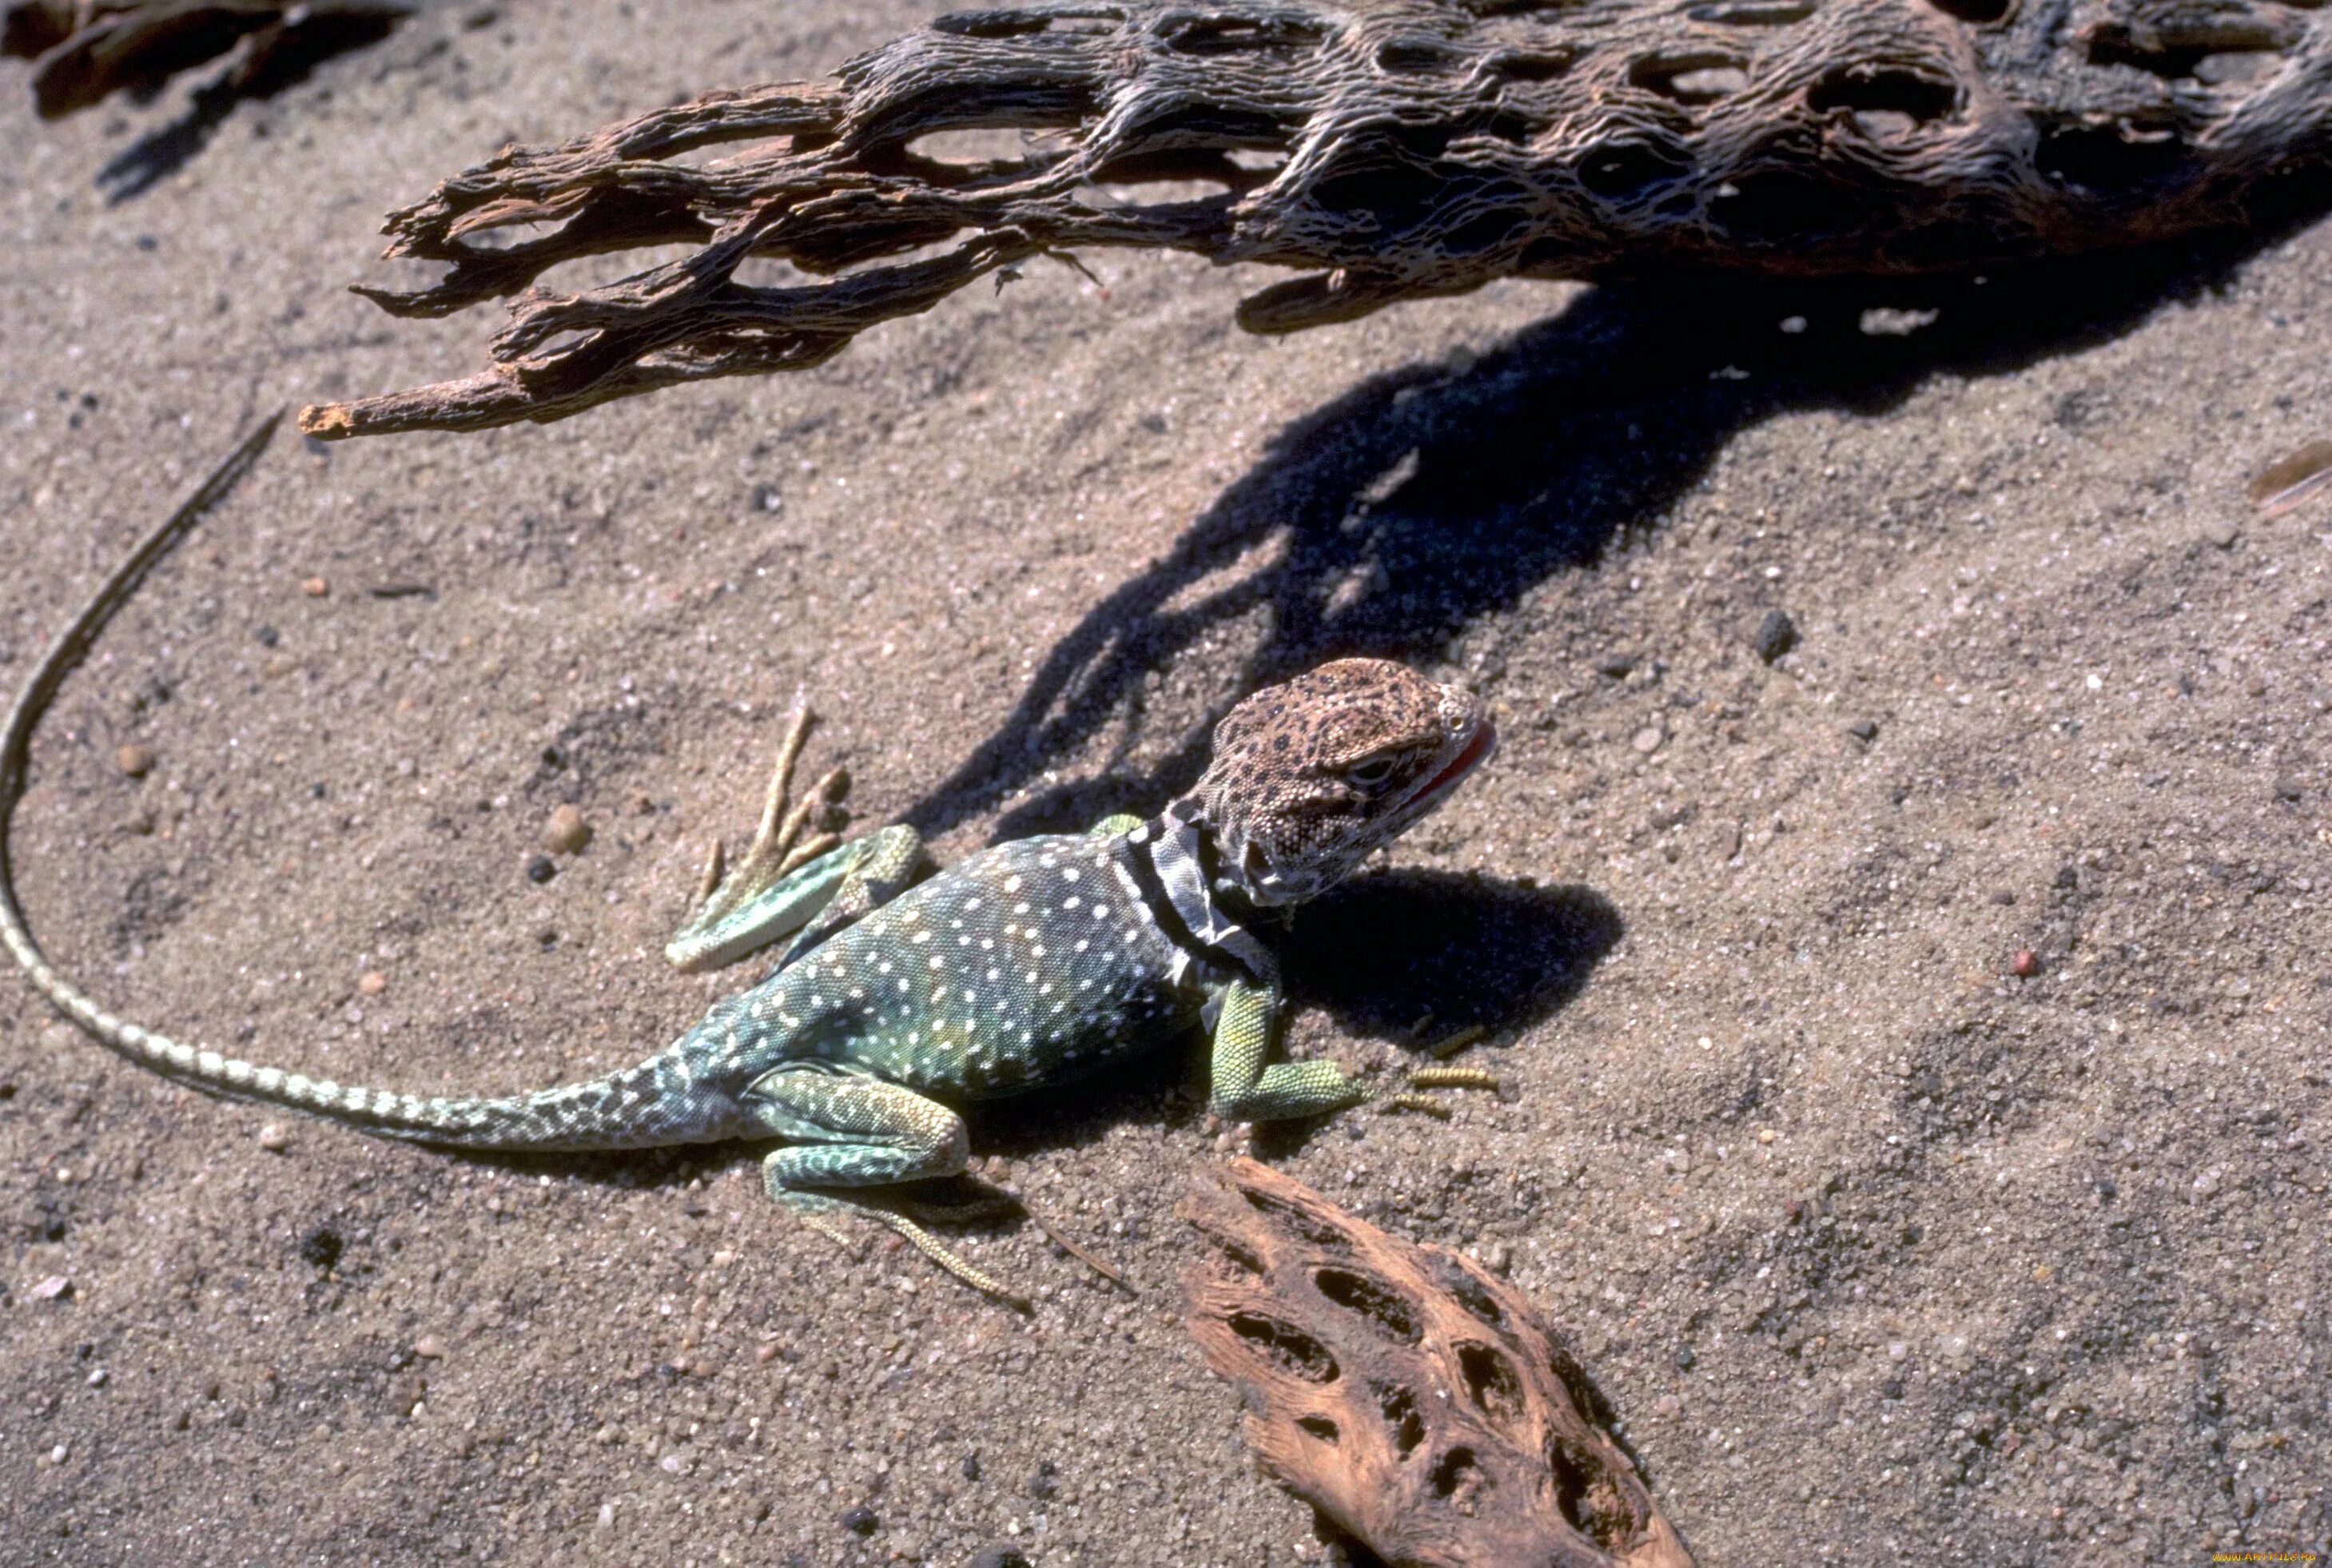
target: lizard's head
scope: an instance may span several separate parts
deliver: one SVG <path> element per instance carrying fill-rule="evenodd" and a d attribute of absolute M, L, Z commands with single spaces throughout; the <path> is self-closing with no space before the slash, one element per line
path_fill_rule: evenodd
<path fill-rule="evenodd" d="M 1432 810 L 1495 748 L 1496 735 L 1486 713 L 1467 693 L 1433 683 L 1389 660 L 1338 660 L 1244 699 L 1216 727 L 1212 760 L 1191 797 L 1219 849 L 1220 875 L 1260 905 L 1289 904 L 1309 898 L 1349 875 L 1366 856 Z"/>

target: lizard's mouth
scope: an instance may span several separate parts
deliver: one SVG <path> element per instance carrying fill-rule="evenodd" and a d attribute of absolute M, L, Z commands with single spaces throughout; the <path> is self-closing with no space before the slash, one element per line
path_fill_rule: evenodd
<path fill-rule="evenodd" d="M 1411 810 L 1429 809 L 1495 751 L 1497 740 L 1495 726 L 1486 716 L 1479 723 L 1468 742 L 1449 763 L 1422 785 L 1410 803 Z"/>

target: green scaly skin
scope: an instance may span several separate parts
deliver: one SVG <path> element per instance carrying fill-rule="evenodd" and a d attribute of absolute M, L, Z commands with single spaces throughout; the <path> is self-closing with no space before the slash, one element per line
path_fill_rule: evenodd
<path fill-rule="evenodd" d="M 1204 1021 L 1212 1028 L 1212 1107 L 1226 1119 L 1261 1121 L 1322 1115 L 1361 1103 L 1366 1093 L 1335 1063 L 1271 1061 L 1282 993 L 1274 964 L 1243 923 L 1318 893 L 1436 805 L 1492 746 L 1490 726 L 1470 699 L 1383 661 L 1343 660 L 1247 699 L 1218 728 L 1216 760 L 1198 787 L 1155 818 L 1112 817 L 1084 836 L 1041 836 L 991 846 L 934 875 L 913 829 L 891 826 L 788 868 L 773 834 L 798 736 L 790 743 L 752 853 L 675 938 L 666 955 L 680 968 L 713 967 L 792 937 L 777 966 L 646 1061 L 592 1081 L 505 1097 L 425 1096 L 340 1085 L 180 1043 L 110 1014 L 48 961 L 25 927 L 8 874 L 6 828 L 23 792 L 32 731 L 58 685 L 148 569 L 257 456 L 272 419 L 110 577 L 40 663 L 0 731 L 0 941 L 53 1006 L 99 1042 L 138 1065 L 207 1093 L 304 1112 L 371 1134 L 457 1149 L 511 1152 L 630 1149 L 740 1140 L 779 1141 L 763 1162 L 769 1196 L 829 1235 L 842 1209 L 866 1211 L 980 1290 L 1019 1300 L 902 1216 L 844 1195 L 961 1172 L 969 1152 L 960 1106 L 1112 1069 Z"/>

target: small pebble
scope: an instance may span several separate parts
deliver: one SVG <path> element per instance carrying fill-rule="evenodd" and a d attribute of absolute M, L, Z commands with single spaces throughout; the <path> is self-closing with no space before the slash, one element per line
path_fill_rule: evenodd
<path fill-rule="evenodd" d="M 271 1152 L 282 1152 L 288 1150 L 291 1144 L 291 1138 L 286 1129 L 281 1123 L 268 1123 L 261 1127 L 257 1134 L 257 1142 L 263 1149 Z"/>
<path fill-rule="evenodd" d="M 1793 621 L 1786 612 L 1777 608 L 1768 612 L 1754 632 L 1751 640 L 1752 649 L 1763 663 L 1772 664 L 1794 647 L 1798 640 L 1798 632 Z"/>
<path fill-rule="evenodd" d="M 328 579 L 320 575 L 304 578 L 301 585 L 302 593 L 311 598 L 320 598 L 326 597 L 330 591 Z"/>
<path fill-rule="evenodd" d="M 540 842 L 543 848 L 554 854 L 570 855 L 579 852 L 591 840 L 592 831 L 578 807 L 572 804 L 562 804 L 552 811 L 541 833 Z"/>
<path fill-rule="evenodd" d="M 538 884 L 548 883 L 556 874 L 557 866 L 547 856 L 537 855 L 528 858 L 524 865 L 524 874 L 528 880 Z"/>
<path fill-rule="evenodd" d="M 1775 1130 L 1769 1128 L 1761 1130 L 1756 1133 L 1757 1141 L 1761 1143 L 1771 1143 L 1776 1141 L 1779 1134 Z"/>
<path fill-rule="evenodd" d="M 1675 1365 L 1680 1370 L 1688 1370 L 1696 1363 L 1696 1354 L 1689 1345 L 1680 1346 L 1674 1353 Z"/>
<path fill-rule="evenodd" d="M 2203 541 L 2221 550 L 2231 550 L 2241 537 L 2241 526 L 2232 519 L 2220 518 L 2206 521 L 2198 531 L 2198 536 Z"/>
<path fill-rule="evenodd" d="M 1672 1418 L 1681 1413 L 1682 1402 L 1675 1394 L 1664 1394 L 1655 1401 L 1654 1408 L 1656 1412 L 1661 1416 Z"/>
<path fill-rule="evenodd" d="M 2040 966 L 2037 953 L 2031 949 L 2021 949 L 2014 953 L 2012 960 L 2012 971 L 2017 978 L 2031 978 L 2039 973 Z"/>
<path fill-rule="evenodd" d="M 1865 719 L 1853 722 L 1845 726 L 1848 733 L 1857 739 L 1866 742 L 1874 741 L 1879 730 L 1875 722 Z"/>
<path fill-rule="evenodd" d="M 2277 779 L 2273 786 L 2274 796 L 2279 799 L 2289 802 L 2297 802 L 2303 798 L 2304 786 L 2299 778 L 2288 776 Z"/>
<path fill-rule="evenodd" d="M 98 1368 L 90 1372 L 86 1380 L 87 1386 L 93 1388 L 100 1388 L 108 1382 L 110 1373 L 107 1369 Z"/>
<path fill-rule="evenodd" d="M 445 1348 L 441 1339 L 434 1334 L 423 1334 L 413 1343 L 413 1353 L 419 1358 L 431 1360 L 441 1359 L 445 1355 Z"/>
<path fill-rule="evenodd" d="M 1667 737 L 1658 725 L 1648 725 L 1636 731 L 1630 741 L 1631 747 L 1640 754 L 1649 755 L 1658 751 Z"/>
<path fill-rule="evenodd" d="M 1596 662 L 1595 667 L 1600 674 L 1614 679 L 1624 677 L 1634 668 L 1636 662 L 1634 655 L 1626 653 L 1615 652 L 1603 656 Z"/>
<path fill-rule="evenodd" d="M 119 771 L 131 779 L 142 779 L 151 770 L 158 760 L 152 748 L 141 744 L 129 743 L 117 748 L 114 760 Z"/>
<path fill-rule="evenodd" d="M 873 1535 L 879 1525 L 879 1519 L 872 1509 L 862 1505 L 850 1509 L 841 1515 L 840 1523 L 846 1530 L 863 1536 Z"/>
<path fill-rule="evenodd" d="M 998 1543 L 984 1548 L 970 1560 L 966 1568 L 1030 1568 L 1029 1560 L 1017 1547 Z"/>
<path fill-rule="evenodd" d="M 360 993 L 368 997 L 378 996 L 385 990 L 387 983 L 386 976 L 381 971 L 372 970 L 362 973 L 358 981 L 358 989 Z"/>
<path fill-rule="evenodd" d="M 68 1457 L 69 1449 L 64 1444 L 57 1444 L 48 1452 L 47 1458 L 52 1466 L 62 1466 Z"/>
<path fill-rule="evenodd" d="M 54 1275 L 43 1278 L 32 1287 L 29 1293 L 33 1299 L 44 1301 L 56 1300 L 70 1295 L 73 1287 L 70 1277 L 62 1275 Z"/>

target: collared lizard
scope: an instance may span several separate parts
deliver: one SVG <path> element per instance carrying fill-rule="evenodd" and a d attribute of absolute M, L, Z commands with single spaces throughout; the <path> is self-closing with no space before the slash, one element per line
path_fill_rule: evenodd
<path fill-rule="evenodd" d="M 913 828 L 893 825 L 793 865 L 786 851 L 808 812 L 781 810 L 801 728 L 789 738 L 753 850 L 725 880 L 713 869 L 702 904 L 666 951 L 682 969 L 706 969 L 793 938 L 765 979 L 714 1006 L 674 1043 L 636 1066 L 587 1082 L 510 1096 L 432 1097 L 350 1086 L 186 1045 L 112 1015 L 45 960 L 25 926 L 7 870 L 5 830 L 21 793 L 31 732 L 55 686 L 149 563 L 192 519 L 190 502 L 118 572 L 41 662 L 0 732 L 0 937 L 32 981 L 69 1020 L 129 1061 L 201 1091 L 315 1114 L 371 1134 L 444 1147 L 500 1152 L 604 1150 L 777 1139 L 762 1167 L 769 1196 L 831 1236 L 836 1212 L 860 1207 L 979 1289 L 1014 1298 L 903 1215 L 851 1202 L 842 1193 L 957 1174 L 968 1162 L 967 1130 L 954 1106 L 1098 1073 L 1202 1022 L 1212 1033 L 1211 1104 L 1226 1119 L 1261 1121 L 1324 1114 L 1362 1103 L 1367 1093 L 1336 1063 L 1270 1061 L 1282 991 L 1272 955 L 1249 924 L 1322 892 L 1438 805 L 1496 745 L 1493 726 L 1472 697 L 1381 659 L 1342 659 L 1246 698 L 1215 729 L 1212 761 L 1196 786 L 1154 817 L 1112 817 L 1084 836 L 1044 835 L 996 845 L 920 881 L 928 861 Z"/>

